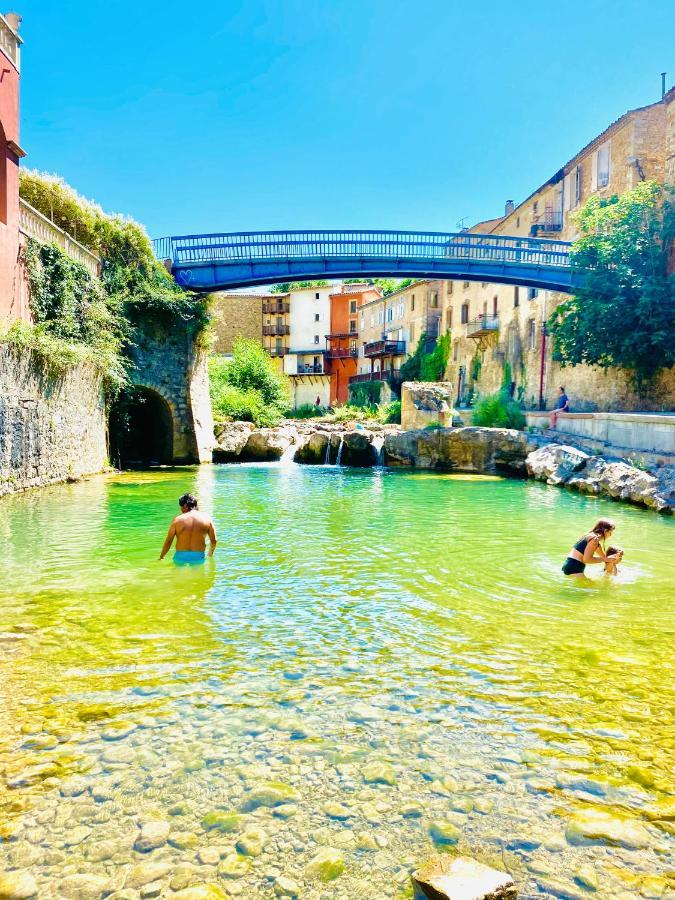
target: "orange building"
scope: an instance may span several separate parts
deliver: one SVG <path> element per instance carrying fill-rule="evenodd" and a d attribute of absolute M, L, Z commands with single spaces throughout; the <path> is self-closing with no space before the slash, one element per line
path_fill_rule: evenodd
<path fill-rule="evenodd" d="M 330 333 L 326 335 L 326 370 L 331 376 L 331 390 L 330 399 L 331 405 L 347 403 L 348 397 L 349 378 L 357 374 L 358 340 L 358 309 L 364 304 L 383 297 L 381 290 L 370 283 L 342 284 L 340 291 L 330 294 Z"/>

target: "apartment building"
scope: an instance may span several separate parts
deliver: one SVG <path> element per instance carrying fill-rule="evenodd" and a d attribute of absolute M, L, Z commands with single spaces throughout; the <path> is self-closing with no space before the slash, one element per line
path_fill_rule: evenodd
<path fill-rule="evenodd" d="M 385 297 L 377 298 L 363 304 L 359 312 L 358 328 L 359 334 L 358 371 L 352 382 L 377 381 L 396 387 L 400 381 L 399 370 L 406 358 L 414 352 L 423 334 L 432 342 L 452 325 L 447 312 L 450 308 L 449 299 L 453 290 L 453 282 L 438 280 L 420 280 Z"/>
<path fill-rule="evenodd" d="M 637 395 L 625 372 L 586 366 L 562 368 L 552 358 L 551 341 L 546 328 L 547 319 L 566 295 L 537 289 L 470 282 L 453 282 L 447 318 L 452 327 L 453 341 L 447 378 L 455 384 L 458 402 L 468 402 L 473 396 L 492 392 L 505 383 L 527 407 L 551 406 L 559 385 L 564 384 L 575 410 L 605 409 L 670 408 L 675 402 L 675 375 L 664 372 L 652 398 Z M 577 235 L 572 215 L 593 194 L 606 198 L 632 188 L 645 179 L 675 182 L 675 89 L 671 89 L 659 102 L 626 113 L 600 133 L 517 206 L 508 200 L 502 217 L 474 225 L 471 232 L 574 240 Z"/>
<path fill-rule="evenodd" d="M 288 324 L 288 334 L 283 336 L 287 343 L 283 354 L 283 371 L 290 377 L 293 387 L 295 407 L 318 401 L 323 406 L 330 405 L 330 375 L 325 364 L 326 349 L 325 336 L 330 330 L 331 293 L 335 288 L 331 284 L 321 287 L 313 287 L 292 289 L 287 295 L 282 295 L 288 306 L 287 320 Z"/>
<path fill-rule="evenodd" d="M 331 375 L 331 404 L 345 404 L 348 400 L 349 383 L 357 374 L 359 350 L 359 311 L 363 305 L 383 297 L 381 289 L 368 282 L 342 285 L 330 295 L 330 332 L 325 335 L 326 343 L 326 366 Z"/>

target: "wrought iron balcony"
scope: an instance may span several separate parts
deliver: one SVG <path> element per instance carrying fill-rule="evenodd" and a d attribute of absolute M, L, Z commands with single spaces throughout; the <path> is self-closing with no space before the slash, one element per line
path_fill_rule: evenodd
<path fill-rule="evenodd" d="M 402 381 L 402 376 L 398 370 L 384 369 L 386 370 L 375 371 L 356 375 L 349 378 L 349 384 L 358 383 L 380 381 L 386 381 L 391 385 L 400 384 Z"/>
<path fill-rule="evenodd" d="M 354 358 L 358 357 L 358 348 L 329 348 L 327 351 L 326 356 L 331 359 L 350 358 Z"/>
<path fill-rule="evenodd" d="M 277 335 L 281 336 L 290 334 L 290 326 L 286 324 L 282 324 L 276 323 L 277 324 L 263 325 L 263 335 L 268 336 L 273 335 Z"/>
<path fill-rule="evenodd" d="M 467 323 L 467 337 L 472 338 L 481 338 L 495 333 L 499 331 L 499 316 L 479 316 L 478 320 Z"/>
<path fill-rule="evenodd" d="M 320 365 L 306 364 L 298 364 L 296 373 L 290 373 L 292 374 L 303 375 L 324 374 L 323 366 L 319 364 Z"/>
<path fill-rule="evenodd" d="M 345 332 L 336 332 L 325 335 L 326 339 L 330 341 L 335 340 L 354 339 L 358 337 L 358 331 L 347 331 Z"/>
<path fill-rule="evenodd" d="M 280 357 L 285 356 L 289 352 L 288 348 L 284 347 L 273 347 L 271 348 L 265 348 L 269 354 L 273 357 Z"/>
<path fill-rule="evenodd" d="M 263 313 L 268 315 L 281 314 L 288 314 L 290 310 L 290 302 L 278 301 L 274 301 L 263 301 L 262 309 Z"/>
<path fill-rule="evenodd" d="M 543 219 L 541 219 L 532 224 L 530 231 L 531 237 L 536 237 L 540 233 L 553 233 L 560 232 L 563 227 L 563 215 L 562 211 L 547 207 L 545 210 Z"/>
<path fill-rule="evenodd" d="M 401 355 L 406 353 L 406 341 L 401 341 L 384 339 L 379 341 L 370 342 L 365 344 L 364 353 L 365 357 L 379 357 L 391 355 Z"/>

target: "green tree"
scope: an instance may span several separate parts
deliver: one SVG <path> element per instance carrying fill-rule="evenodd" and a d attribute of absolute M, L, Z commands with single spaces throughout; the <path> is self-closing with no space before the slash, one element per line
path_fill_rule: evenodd
<path fill-rule="evenodd" d="M 274 425 L 280 420 L 291 399 L 290 385 L 286 376 L 277 369 L 271 358 L 257 342 L 239 337 L 234 343 L 232 360 L 214 356 L 209 362 L 210 389 L 214 413 L 217 418 L 228 418 L 252 421 L 261 426 Z"/>
<path fill-rule="evenodd" d="M 403 381 L 426 381 L 431 382 L 443 380 L 448 363 L 451 343 L 451 333 L 447 332 L 438 338 L 434 347 L 430 352 L 427 351 L 428 341 L 425 332 L 421 335 L 414 353 L 402 365 L 400 371 Z"/>
<path fill-rule="evenodd" d="M 573 245 L 572 258 L 574 266 L 586 273 L 582 286 L 556 308 L 548 324 L 554 339 L 554 357 L 565 365 L 588 364 L 605 368 L 616 366 L 631 371 L 638 386 L 652 378 L 662 369 L 675 364 L 675 275 L 668 275 L 668 254 L 675 236 L 675 202 L 672 188 L 665 188 L 652 181 L 646 181 L 622 195 L 604 199 L 593 195 L 574 218 L 581 235 Z"/>
<path fill-rule="evenodd" d="M 276 284 L 271 287 L 271 293 L 287 293 L 294 289 L 298 289 L 316 287 L 324 287 L 328 286 L 329 282 L 325 280 L 310 280 L 308 281 L 288 282 Z"/>

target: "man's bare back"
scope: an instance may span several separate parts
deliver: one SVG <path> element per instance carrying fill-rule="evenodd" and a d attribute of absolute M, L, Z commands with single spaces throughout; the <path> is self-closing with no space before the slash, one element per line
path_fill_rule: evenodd
<path fill-rule="evenodd" d="M 209 537 L 209 555 L 212 556 L 216 545 L 216 535 L 212 521 L 197 509 L 197 502 L 192 495 L 185 495 L 178 500 L 182 512 L 172 521 L 160 555 L 160 559 L 164 558 L 169 551 L 175 538 L 177 554 L 199 554 L 203 558 L 206 547 L 206 538 Z"/>

